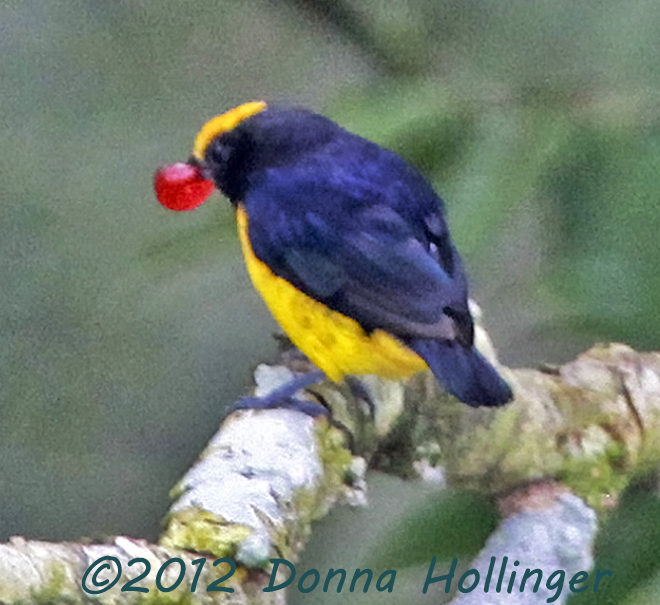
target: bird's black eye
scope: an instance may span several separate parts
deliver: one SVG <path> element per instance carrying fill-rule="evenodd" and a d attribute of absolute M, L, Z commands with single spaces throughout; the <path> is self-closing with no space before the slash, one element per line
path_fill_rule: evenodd
<path fill-rule="evenodd" d="M 233 147 L 225 143 L 218 139 L 216 139 L 210 143 L 206 153 L 206 160 L 219 165 L 226 164 L 229 162 L 233 154 Z"/>
<path fill-rule="evenodd" d="M 244 176 L 244 164 L 247 156 L 245 151 L 246 147 L 245 139 L 240 131 L 234 130 L 216 137 L 207 147 L 204 157 L 205 172 L 215 183 L 216 187 L 233 201 L 241 197 L 246 183 Z"/>

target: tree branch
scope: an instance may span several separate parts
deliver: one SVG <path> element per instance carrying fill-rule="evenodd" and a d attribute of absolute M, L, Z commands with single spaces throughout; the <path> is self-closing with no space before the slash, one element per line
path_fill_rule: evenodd
<path fill-rule="evenodd" d="M 0 602 L 9 603 L 40 599 L 83 602 L 90 596 L 80 588 L 85 572 L 99 557 L 117 557 L 124 575 L 112 589 L 96 597 L 100 603 L 135 599 L 135 595 L 119 591 L 129 581 L 145 571 L 144 563 L 128 564 L 138 556 L 151 562 L 151 571 L 135 585 L 155 591 L 157 574 L 163 563 L 175 557 L 159 578 L 161 590 L 175 583 L 182 568 L 186 572 L 170 597 L 227 603 L 283 603 L 285 591 L 261 592 L 269 581 L 269 558 L 276 557 L 296 561 L 310 533 L 312 523 L 338 502 L 365 503 L 364 472 L 368 464 L 406 476 L 444 474 L 449 484 L 498 495 L 507 519 L 472 565 L 481 570 L 495 552 L 524 553 L 539 564 L 575 569 L 588 566 L 595 525 L 592 513 L 568 489 L 598 510 L 611 507 L 634 474 L 657 466 L 660 459 L 660 353 L 638 353 L 623 344 L 600 345 L 560 368 L 537 370 L 501 369 L 514 388 L 516 401 L 500 410 L 472 409 L 439 392 L 434 381 L 422 374 L 403 384 L 366 377 L 364 383 L 376 405 L 374 419 L 360 390 L 324 383 L 306 396 L 327 402 L 333 408 L 333 423 L 286 409 L 237 411 L 227 417 L 196 463 L 178 484 L 160 547 L 120 536 L 106 544 L 46 543 L 15 538 L 0 547 Z M 256 373 L 257 394 L 266 393 L 291 377 L 291 368 L 261 366 Z M 208 584 L 230 570 L 227 560 L 214 569 L 213 561 L 226 557 L 238 562 L 237 570 L 225 584 L 236 592 L 206 593 Z M 95 577 L 97 582 L 112 578 L 116 567 L 114 560 Z M 485 332 L 478 328 L 479 347 L 488 355 L 490 348 Z M 567 555 L 566 531 L 575 536 L 572 553 Z M 194 592 L 190 590 L 202 560 L 205 564 Z M 530 547 L 528 535 L 537 536 L 543 547 Z M 546 493 L 544 505 L 528 494 Z M 86 579 L 88 589 L 93 586 L 91 571 Z M 464 594 L 456 603 L 472 603 Z M 525 497 L 505 498 L 512 491 Z M 288 364 L 299 371 L 298 359 Z"/>

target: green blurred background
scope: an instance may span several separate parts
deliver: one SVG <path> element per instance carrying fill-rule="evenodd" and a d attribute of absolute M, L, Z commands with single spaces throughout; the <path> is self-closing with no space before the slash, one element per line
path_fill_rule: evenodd
<path fill-rule="evenodd" d="M 641 349 L 660 349 L 657 313 L 660 302 L 658 190 L 660 186 L 660 4 L 651 0 L 553 0 L 270 1 L 76 0 L 2 0 L 0 12 L 0 540 L 14 534 L 56 540 L 121 533 L 154 539 L 168 504 L 167 493 L 213 433 L 227 405 L 243 393 L 255 364 L 274 353 L 273 324 L 243 272 L 230 206 L 219 197 L 192 214 L 170 213 L 158 205 L 151 190 L 152 174 L 158 165 L 187 159 L 196 131 L 207 119 L 244 101 L 262 99 L 307 105 L 403 155 L 426 173 L 447 203 L 452 230 L 470 271 L 473 287 L 503 361 L 516 366 L 565 361 L 597 340 L 621 340 Z M 372 511 L 343 511 L 321 524 L 311 550 L 317 567 L 351 565 L 403 512 L 428 497 L 424 488 L 376 476 Z"/>

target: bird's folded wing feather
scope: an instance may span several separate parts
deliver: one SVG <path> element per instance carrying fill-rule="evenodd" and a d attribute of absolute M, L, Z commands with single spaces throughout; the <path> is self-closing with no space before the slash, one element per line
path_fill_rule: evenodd
<path fill-rule="evenodd" d="M 467 306 L 466 285 L 460 262 L 451 242 L 438 203 L 432 200 L 416 205 L 397 198 L 388 198 L 387 190 L 371 183 L 357 182 L 346 183 L 339 179 L 319 181 L 318 175 L 308 179 L 281 170 L 269 172 L 250 192 L 244 201 L 249 217 L 249 236 L 255 253 L 273 272 L 291 283 L 307 295 L 356 320 L 367 330 L 382 328 L 402 338 L 426 338 L 471 340 L 472 325 Z"/>

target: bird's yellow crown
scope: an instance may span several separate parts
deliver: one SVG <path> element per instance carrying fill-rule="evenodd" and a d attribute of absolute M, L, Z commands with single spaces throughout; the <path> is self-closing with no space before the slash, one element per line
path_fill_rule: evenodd
<path fill-rule="evenodd" d="M 245 119 L 262 111 L 267 108 L 267 104 L 262 101 L 256 101 L 243 104 L 231 110 L 213 118 L 204 124 L 197 136 L 195 140 L 192 155 L 198 160 L 203 160 L 206 150 L 213 139 L 220 135 L 233 129 Z"/>

